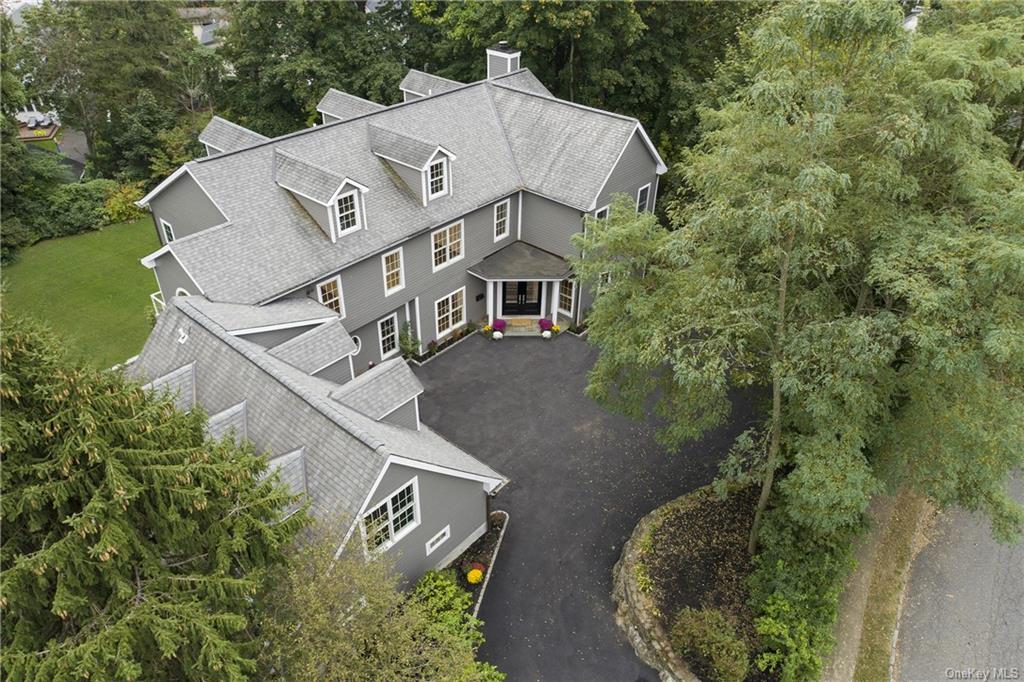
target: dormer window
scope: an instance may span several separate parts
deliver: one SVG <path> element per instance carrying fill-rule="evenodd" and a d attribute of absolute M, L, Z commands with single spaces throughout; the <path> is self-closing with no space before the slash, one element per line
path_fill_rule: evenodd
<path fill-rule="evenodd" d="M 359 217 L 359 198 L 356 190 L 340 195 L 336 203 L 336 210 L 338 222 L 338 232 L 339 236 L 348 232 L 357 230 L 361 228 Z"/>
<path fill-rule="evenodd" d="M 448 193 L 448 162 L 447 157 L 443 157 L 431 163 L 428 170 L 428 176 L 429 198 L 434 199 Z"/>

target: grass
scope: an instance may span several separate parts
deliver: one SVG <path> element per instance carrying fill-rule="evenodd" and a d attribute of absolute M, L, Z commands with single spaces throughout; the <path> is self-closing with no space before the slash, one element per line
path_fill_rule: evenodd
<path fill-rule="evenodd" d="M 862 631 L 854 677 L 854 682 L 870 682 L 877 680 L 889 679 L 889 669 L 892 640 L 899 613 L 899 606 L 906 583 L 909 577 L 909 567 L 915 553 L 915 537 L 924 508 L 924 499 L 903 490 L 896 499 L 889 522 L 876 552 L 875 563 L 865 607 Z"/>
<path fill-rule="evenodd" d="M 71 356 L 104 368 L 122 362 L 140 351 L 150 329 L 147 314 L 150 305 L 149 294 L 158 288 L 153 274 L 138 262 L 141 257 L 157 249 L 159 245 L 151 217 L 136 221 L 110 226 L 98 231 L 41 242 L 21 252 L 19 261 L 3 269 L 3 301 L 6 312 L 31 315 L 45 322 L 65 340 Z"/>
<path fill-rule="evenodd" d="M 53 139 L 43 139 L 29 142 L 27 144 L 38 147 L 55 154 L 59 153 L 56 141 Z"/>

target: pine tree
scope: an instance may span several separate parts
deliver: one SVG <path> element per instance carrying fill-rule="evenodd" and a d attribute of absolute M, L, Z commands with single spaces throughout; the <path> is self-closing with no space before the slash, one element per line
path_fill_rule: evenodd
<path fill-rule="evenodd" d="M 267 572 L 282 559 L 282 550 L 305 520 L 304 513 L 284 517 L 292 498 L 272 477 L 259 482 L 266 462 L 249 448 L 206 439 L 201 409 L 185 415 L 175 409 L 172 397 L 152 395 L 116 371 L 101 372 L 69 363 L 55 338 L 33 322 L 3 316 L 1 392 L 4 410 L 0 446 L 2 481 L 3 540 L 0 549 L 3 669 L 8 680 L 137 679 L 242 680 L 256 668 L 245 634 L 254 598 Z"/>

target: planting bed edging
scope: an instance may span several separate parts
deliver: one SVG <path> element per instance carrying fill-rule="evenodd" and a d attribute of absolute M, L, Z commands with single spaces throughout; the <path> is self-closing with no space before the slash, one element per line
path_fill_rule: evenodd
<path fill-rule="evenodd" d="M 504 515 L 505 519 L 493 552 L 490 561 L 489 566 L 472 612 L 473 617 L 477 617 L 485 593 L 491 576 L 494 570 L 497 557 L 502 543 L 503 537 L 507 529 L 510 518 L 509 513 L 503 510 L 495 510 L 491 513 Z"/>
<path fill-rule="evenodd" d="M 613 568 L 613 599 L 616 604 L 616 622 L 625 633 L 639 658 L 657 671 L 662 682 L 700 682 L 682 659 L 673 651 L 668 634 L 656 615 L 656 608 L 650 597 L 641 591 L 635 580 L 639 545 L 658 518 L 662 508 L 659 507 L 642 518 L 625 544 L 620 558 Z"/>

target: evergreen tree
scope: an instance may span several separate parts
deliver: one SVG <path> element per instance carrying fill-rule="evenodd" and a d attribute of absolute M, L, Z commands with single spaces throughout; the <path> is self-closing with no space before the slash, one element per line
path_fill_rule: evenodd
<path fill-rule="evenodd" d="M 283 516 L 292 499 L 273 477 L 259 482 L 266 460 L 229 439 L 217 443 L 204 437 L 205 417 L 199 409 L 185 415 L 175 409 L 172 397 L 151 395 L 115 371 L 100 372 L 67 362 L 56 339 L 28 320 L 3 316 L 0 388 L 4 411 L 0 448 L 4 534 L 0 551 L 0 607 L 4 623 L 0 659 L 6 677 L 12 680 L 80 680 L 245 679 L 254 669 L 255 652 L 246 643 L 245 628 L 252 615 L 252 603 L 268 570 L 281 561 L 281 551 L 304 521 L 304 514 Z"/>

